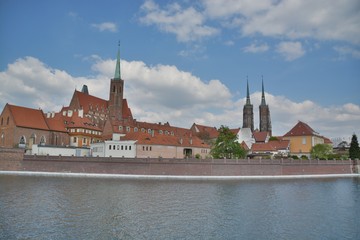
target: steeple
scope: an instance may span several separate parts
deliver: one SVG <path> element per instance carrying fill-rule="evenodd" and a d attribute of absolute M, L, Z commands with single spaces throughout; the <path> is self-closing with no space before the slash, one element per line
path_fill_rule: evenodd
<path fill-rule="evenodd" d="M 250 105 L 251 104 L 250 99 L 249 89 L 248 76 L 247 78 L 247 92 L 246 105 Z"/>
<path fill-rule="evenodd" d="M 254 130 L 254 123 L 253 110 L 253 106 L 250 101 L 249 85 L 248 80 L 248 76 L 247 79 L 247 93 L 246 102 L 243 108 L 243 128 L 250 128 L 252 133 Z"/>
<path fill-rule="evenodd" d="M 117 59 L 115 72 L 114 79 L 117 79 L 115 80 L 121 79 L 121 75 L 120 60 L 120 40 L 118 43 L 118 46 Z"/>
<path fill-rule="evenodd" d="M 263 75 L 262 77 L 262 92 L 261 105 L 266 105 L 265 96 L 264 92 L 264 88 Z"/>

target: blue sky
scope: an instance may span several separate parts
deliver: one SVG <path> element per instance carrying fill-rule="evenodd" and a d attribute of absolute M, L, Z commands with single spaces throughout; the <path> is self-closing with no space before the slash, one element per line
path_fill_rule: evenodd
<path fill-rule="evenodd" d="M 193 122 L 218 127 L 223 124 L 232 127 L 242 127 L 242 109 L 246 92 L 246 81 L 248 77 L 255 116 L 255 125 L 258 126 L 258 106 L 260 101 L 261 81 L 263 75 L 267 102 L 270 108 L 274 134 L 283 135 L 300 120 L 306 122 L 321 134 L 330 137 L 349 137 L 353 132 L 360 133 L 360 2 L 356 0 L 334 1 L 318 0 L 309 2 L 296 0 L 280 1 L 221 0 L 175 1 L 146 0 L 138 1 L 47 1 L 1 0 L 0 5 L 0 36 L 0 108 L 9 103 L 51 111 L 59 111 L 61 106 L 68 105 L 74 89 L 80 90 L 83 84 L 87 84 L 92 95 L 108 99 L 109 78 L 113 77 L 118 40 L 121 41 L 122 76 L 125 81 L 125 95 L 136 119 L 152 122 L 164 122 L 183 127 L 190 127 Z"/>

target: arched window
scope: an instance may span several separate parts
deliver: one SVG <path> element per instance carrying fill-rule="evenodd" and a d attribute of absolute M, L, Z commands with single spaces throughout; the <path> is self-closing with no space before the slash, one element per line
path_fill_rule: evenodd
<path fill-rule="evenodd" d="M 46 141 L 45 136 L 41 136 L 40 143 L 40 145 L 45 145 Z"/>
<path fill-rule="evenodd" d="M 136 126 L 134 129 L 134 132 L 138 132 L 138 128 Z"/>
<path fill-rule="evenodd" d="M 116 88 L 117 87 L 113 86 L 113 92 L 116 92 Z"/>
<path fill-rule="evenodd" d="M 150 129 L 148 129 L 148 133 L 151 134 L 152 130 Z"/>
<path fill-rule="evenodd" d="M 19 143 L 20 144 L 26 144 L 26 140 L 25 136 L 21 136 Z"/>

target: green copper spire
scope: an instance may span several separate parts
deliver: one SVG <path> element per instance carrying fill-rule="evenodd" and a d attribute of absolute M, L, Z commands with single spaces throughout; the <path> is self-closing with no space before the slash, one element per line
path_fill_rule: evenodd
<path fill-rule="evenodd" d="M 115 72 L 114 79 L 121 79 L 121 75 L 120 60 L 120 42 L 119 40 L 118 47 L 117 59 Z"/>
<path fill-rule="evenodd" d="M 250 100 L 249 87 L 248 80 L 248 76 L 247 79 L 247 92 L 246 105 L 250 105 L 251 104 Z"/>
<path fill-rule="evenodd" d="M 266 105 L 265 96 L 264 92 L 264 88 L 263 75 L 262 77 L 262 94 L 261 105 Z"/>

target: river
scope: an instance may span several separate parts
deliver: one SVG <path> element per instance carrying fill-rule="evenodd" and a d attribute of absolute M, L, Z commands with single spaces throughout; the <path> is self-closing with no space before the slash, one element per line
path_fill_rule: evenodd
<path fill-rule="evenodd" d="M 167 180 L 138 180 L 120 179 L 44 177 L 36 176 L 10 176 L 0 175 L 0 239 L 360 239 L 360 178 L 301 179 L 214 181 Z"/>

